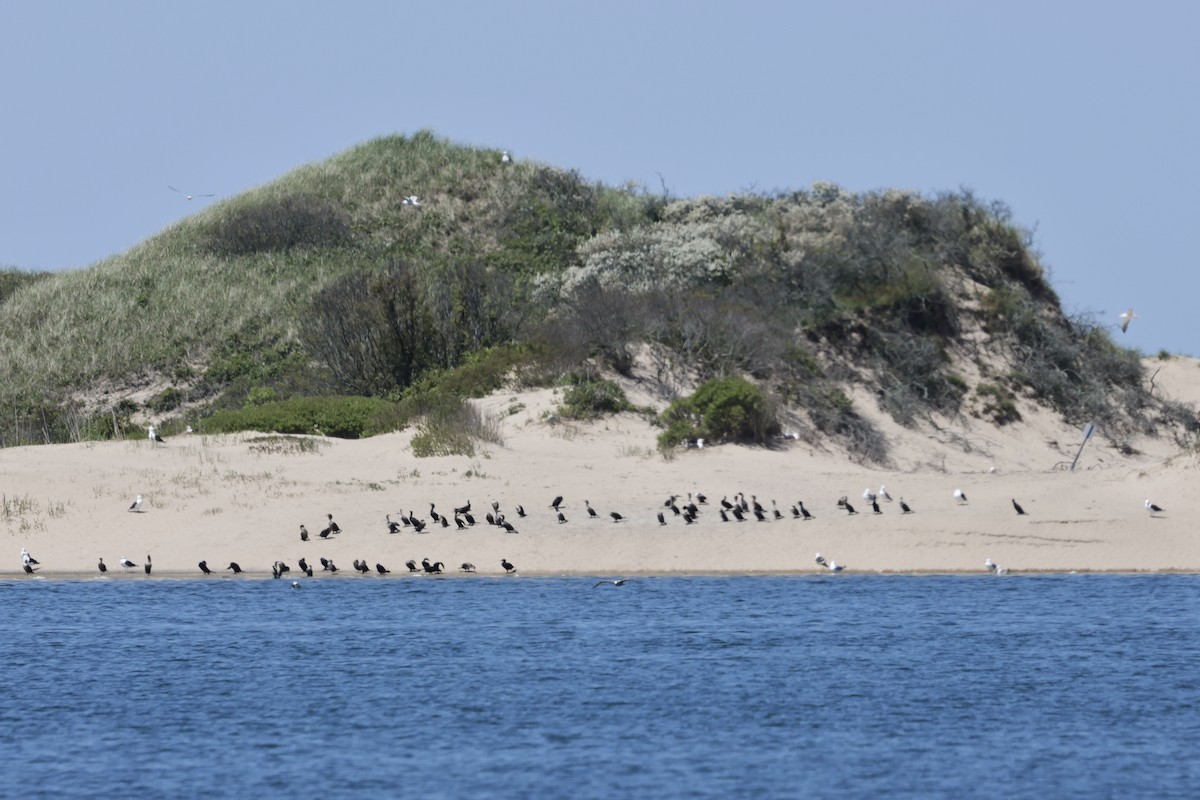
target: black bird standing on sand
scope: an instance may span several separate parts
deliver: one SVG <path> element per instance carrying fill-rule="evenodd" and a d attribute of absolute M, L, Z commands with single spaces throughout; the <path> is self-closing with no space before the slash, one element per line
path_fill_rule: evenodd
<path fill-rule="evenodd" d="M 465 505 L 455 508 L 454 511 L 457 514 L 465 514 L 470 512 L 471 508 L 471 503 L 468 499 L 468 501 Z"/>
<path fill-rule="evenodd" d="M 304 524 L 300 524 L 300 539 L 303 543 L 309 541 L 309 534 Z"/>
<path fill-rule="evenodd" d="M 557 512 L 564 498 L 560 495 L 555 497 L 549 506 Z"/>
<path fill-rule="evenodd" d="M 101 573 L 107 573 L 107 567 L 104 563 L 102 557 L 101 557 L 98 564 L 98 568 Z"/>
<path fill-rule="evenodd" d="M 666 525 L 664 515 L 661 511 L 657 513 L 657 518 L 659 525 Z"/>
<path fill-rule="evenodd" d="M 410 559 L 406 562 L 405 566 L 408 568 L 409 572 L 418 572 L 419 569 L 415 561 Z"/>
<path fill-rule="evenodd" d="M 719 514 L 722 522 L 729 522 L 729 517 L 725 508 L 719 509 Z"/>
<path fill-rule="evenodd" d="M 205 560 L 201 560 L 198 565 L 203 574 L 208 575 L 212 573 Z"/>
<path fill-rule="evenodd" d="M 910 506 L 906 503 L 902 497 L 900 499 L 900 507 L 902 511 L 902 514 L 909 514 L 914 513 Z"/>
<path fill-rule="evenodd" d="M 401 528 L 400 524 L 395 522 L 390 519 L 390 515 L 385 515 L 387 530 L 388 528 L 389 533 L 394 534 L 399 532 Z"/>
<path fill-rule="evenodd" d="M 1026 515 L 1026 513 L 1019 503 L 1015 499 L 1012 499 L 1012 504 L 1018 516 L 1019 515 Z"/>
<path fill-rule="evenodd" d="M 565 524 L 568 520 L 560 510 L 557 514 L 557 520 L 559 524 Z"/>
<path fill-rule="evenodd" d="M 624 518 L 620 513 L 616 512 L 610 512 L 610 516 L 612 517 L 614 523 L 621 522 Z"/>
<path fill-rule="evenodd" d="M 469 573 L 474 573 L 476 569 L 472 563 L 468 562 L 464 562 L 460 567 L 461 571 Z"/>
<path fill-rule="evenodd" d="M 378 562 L 375 566 L 378 574 L 381 575 L 390 574 L 390 571 Z"/>
<path fill-rule="evenodd" d="M 459 512 L 455 512 L 454 520 L 456 525 L 459 530 L 463 530 L 466 526 L 463 520 L 459 515 Z"/>
<path fill-rule="evenodd" d="M 849 502 L 845 502 L 843 505 L 849 515 L 855 515 L 858 513 Z"/>
<path fill-rule="evenodd" d="M 23 564 L 23 569 L 26 574 L 33 574 L 35 571 L 34 567 L 28 563 Z"/>
<path fill-rule="evenodd" d="M 517 516 L 522 518 L 526 516 L 526 513 L 522 505 L 518 504 L 516 507 Z"/>
<path fill-rule="evenodd" d="M 745 520 L 745 516 L 743 511 L 739 505 L 734 505 L 731 510 L 731 512 L 737 520 L 737 521 L 741 522 Z"/>
<path fill-rule="evenodd" d="M 511 574 L 515 572 L 516 568 L 513 564 L 509 562 L 504 558 L 501 559 L 501 565 L 505 570 L 507 574 Z"/>
<path fill-rule="evenodd" d="M 431 564 L 428 558 L 423 558 L 422 565 L 426 573 L 437 574 L 441 573 L 444 566 L 443 562 L 438 561 Z"/>
<path fill-rule="evenodd" d="M 798 501 L 799 509 L 805 521 L 811 521 L 814 517 L 806 508 L 802 501 Z"/>
<path fill-rule="evenodd" d="M 147 556 L 147 561 L 144 565 L 145 574 L 150 575 L 152 570 L 151 558 L 149 554 Z"/>
<path fill-rule="evenodd" d="M 298 565 L 301 571 L 307 573 L 311 578 L 311 571 L 309 566 L 305 558 L 301 557 L 298 562 Z"/>
<path fill-rule="evenodd" d="M 356 560 L 354 564 L 356 568 L 360 573 L 364 575 L 370 573 L 370 568 L 366 561 L 362 561 Z"/>
<path fill-rule="evenodd" d="M 585 499 L 585 506 L 590 517 L 594 518 L 598 516 L 597 512 L 591 507 L 589 501 Z"/>
<path fill-rule="evenodd" d="M 242 568 L 235 562 L 231 562 L 227 568 L 227 569 L 232 570 L 235 574 L 242 573 Z"/>
<path fill-rule="evenodd" d="M 880 507 L 877 500 L 872 500 L 871 505 L 873 510 L 873 514 L 877 515 L 882 514 Z"/>

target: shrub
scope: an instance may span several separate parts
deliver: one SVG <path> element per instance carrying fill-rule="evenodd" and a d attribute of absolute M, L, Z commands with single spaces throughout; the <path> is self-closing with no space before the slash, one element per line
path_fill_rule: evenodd
<path fill-rule="evenodd" d="M 657 438 L 660 448 L 666 449 L 692 439 L 702 438 L 714 442 L 749 440 L 764 444 L 768 436 L 778 430 L 778 424 L 768 398 L 764 392 L 743 378 L 731 376 L 708 381 L 701 385 L 691 396 L 675 401 L 662 413 L 661 420 L 667 429 Z"/>
<path fill-rule="evenodd" d="M 982 413 L 991 419 L 996 424 L 1002 426 L 1022 419 L 1021 415 L 1017 409 L 1011 394 L 999 386 L 991 384 L 981 383 L 976 388 L 975 392 L 983 401 Z"/>
<path fill-rule="evenodd" d="M 605 415 L 635 409 L 629 402 L 620 386 L 611 380 L 573 377 L 564 392 L 563 401 L 559 408 L 560 415 L 568 419 L 579 420 L 594 419 Z"/>
<path fill-rule="evenodd" d="M 338 438 L 359 438 L 367 434 L 373 418 L 393 404 L 377 398 L 346 396 L 321 396 L 317 397 L 301 397 L 249 406 L 239 410 L 223 410 L 215 412 L 204 421 L 206 430 L 215 433 L 253 430 L 286 434 L 322 434 Z"/>
<path fill-rule="evenodd" d="M 485 417 L 474 405 L 459 397 L 437 392 L 424 395 L 421 404 L 421 416 L 418 424 L 419 430 L 412 438 L 411 445 L 414 456 L 421 457 L 452 455 L 475 456 L 475 441 L 485 441 L 502 445 L 499 427 L 495 420 Z"/>
<path fill-rule="evenodd" d="M 176 409 L 181 405 L 185 398 L 184 392 L 176 387 L 170 386 L 148 399 L 146 403 L 146 407 L 151 410 L 158 413 L 168 412 Z"/>
<path fill-rule="evenodd" d="M 278 252 L 300 247 L 336 247 L 349 241 L 351 231 L 349 215 L 340 207 L 324 200 L 306 195 L 284 195 L 233 208 L 200 237 L 201 250 L 223 256 L 241 256 L 263 252 Z"/>

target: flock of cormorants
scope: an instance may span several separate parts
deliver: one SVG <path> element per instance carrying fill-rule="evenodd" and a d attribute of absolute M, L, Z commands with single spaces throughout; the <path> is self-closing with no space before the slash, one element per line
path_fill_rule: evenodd
<path fill-rule="evenodd" d="M 439 513 L 434 502 L 429 505 L 428 520 L 420 518 L 412 511 L 399 513 L 399 522 L 393 520 L 390 514 L 385 514 L 385 528 L 388 534 L 398 534 L 408 527 L 418 534 L 440 527 L 464 531 L 477 525 L 469 499 L 464 505 L 454 508 L 452 516 Z M 726 495 L 719 501 L 718 516 L 722 522 L 744 522 L 752 517 L 759 522 L 785 519 L 785 515 L 772 498 L 769 511 L 753 494 L 748 501 L 743 493 L 737 492 L 731 501 Z M 686 501 L 677 494 L 670 495 L 656 514 L 658 525 L 667 525 L 667 512 L 689 525 L 697 522 L 708 499 L 703 493 L 687 493 Z M 500 509 L 500 503 L 494 499 L 484 518 L 488 524 L 513 534 L 520 533 Z M 405 563 L 408 574 L 439 575 L 445 572 L 445 563 L 425 558 L 419 563 L 411 559 Z M 877 492 L 867 487 L 862 496 L 875 516 L 883 513 L 879 501 L 893 502 L 885 484 Z M 391 574 L 391 570 L 377 562 L 373 567 L 364 559 L 354 559 L 353 567 L 361 576 L 374 573 L 380 576 Z M 791 518 L 806 522 L 816 518 L 801 499 L 789 507 Z M 344 532 L 329 512 L 325 525 L 317 535 L 325 541 Z M 562 495 L 554 497 L 549 506 L 559 525 L 569 522 L 563 510 Z M 26 548 L 21 549 L 23 572 L 32 575 L 39 567 L 39 562 L 31 557 Z M 846 567 L 817 553 L 816 564 L 832 572 L 842 572 Z M 283 561 L 275 561 L 270 568 L 273 576 L 278 579 L 291 572 L 291 567 Z M 836 507 L 850 515 L 859 514 L 845 495 L 837 501 Z M 339 570 L 332 560 L 321 557 L 319 561 L 322 573 L 336 574 Z M 317 573 L 304 557 L 297 562 L 300 572 L 311 578 Z M 1164 513 L 1164 509 L 1147 499 L 1144 506 L 1152 517 Z M 122 556 L 118 562 L 126 573 L 140 565 Z M 1008 573 L 989 559 L 984 564 L 987 571 L 1002 575 Z M 966 493 L 957 487 L 952 494 L 959 505 L 967 505 Z M 600 518 L 600 513 L 584 498 L 584 508 L 589 518 Z M 517 568 L 503 557 L 499 563 L 505 574 L 514 574 Z M 627 519 L 621 512 L 611 511 L 606 515 L 616 524 Z M 916 513 L 901 496 L 898 505 L 902 514 Z M 222 570 L 238 574 L 245 570 L 236 562 L 231 562 Z M 476 565 L 464 561 L 458 570 L 463 573 L 476 573 Z M 299 524 L 299 533 L 301 542 L 311 541 L 305 524 Z M 128 510 L 140 512 L 144 497 L 139 494 Z M 152 573 L 152 557 L 148 554 L 142 567 L 146 576 Z M 1018 516 L 1028 516 L 1023 507 L 1013 497 L 1012 506 Z M 197 566 L 205 576 L 214 573 L 203 559 Z M 529 515 L 519 503 L 514 508 L 517 517 L 524 519 Z M 97 568 L 101 574 L 107 573 L 108 567 L 100 557 Z M 609 583 L 618 586 L 625 584 L 623 580 L 601 581 L 597 586 Z"/>

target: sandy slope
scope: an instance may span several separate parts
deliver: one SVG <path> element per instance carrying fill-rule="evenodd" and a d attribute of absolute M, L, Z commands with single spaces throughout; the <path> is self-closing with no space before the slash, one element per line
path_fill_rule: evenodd
<path fill-rule="evenodd" d="M 354 558 L 386 564 L 400 578 L 407 559 L 443 561 L 451 572 L 467 560 L 482 574 L 499 575 L 505 557 L 523 574 L 815 572 L 817 551 L 848 566 L 849 572 L 978 571 L 987 557 L 1014 571 L 1165 570 L 1200 572 L 1200 543 L 1187 514 L 1196 499 L 1196 458 L 1165 441 L 1141 442 L 1138 455 L 1123 455 L 1101 437 L 1089 444 L 1075 472 L 1068 471 L 1080 434 L 1023 401 L 1023 422 L 999 429 L 969 417 L 912 432 L 876 418 L 892 442 L 893 468 L 865 468 L 805 440 L 782 442 L 774 449 L 726 446 L 686 450 L 667 460 L 654 451 L 654 428 L 633 414 L 586 425 L 547 421 L 553 391 L 495 395 L 481 404 L 504 419 L 505 442 L 473 457 L 413 458 L 406 433 L 358 441 L 316 439 L 307 452 L 258 435 L 176 437 L 157 447 L 147 441 L 0 449 L 4 502 L 0 515 L 0 573 L 24 577 L 18 553 L 25 546 L 41 563 L 39 576 L 95 575 L 98 556 L 106 559 L 111 577 L 123 578 L 117 559 L 153 556 L 155 576 L 194 576 L 201 558 L 219 570 L 235 560 L 252 575 L 269 576 L 271 562 L 331 557 L 349 579 Z M 470 500 L 479 524 L 465 532 L 431 526 L 423 533 L 388 534 L 384 515 L 412 511 L 428 521 L 430 502 L 443 514 Z M 1200 370 L 1194 360 L 1177 358 L 1161 364 L 1157 386 L 1186 403 L 1200 398 Z M 769 511 L 776 500 L 784 520 L 721 523 L 716 502 L 739 492 L 756 496 Z M 668 510 L 664 527 L 655 520 L 667 496 L 703 492 L 710 498 L 696 525 L 686 525 Z M 917 513 L 901 516 L 897 503 L 884 503 L 876 516 L 860 495 L 883 484 Z M 482 522 L 494 498 L 520 533 L 510 534 Z M 330 512 L 345 532 L 329 542 L 315 537 Z M 817 519 L 792 520 L 789 508 L 802 499 Z M 558 524 L 548 504 L 562 494 L 567 524 Z M 1142 505 L 1151 497 L 1168 512 L 1152 518 Z M 860 513 L 852 517 L 835 506 L 844 494 Z M 145 496 L 142 514 L 126 510 L 138 493 Z M 314 536 L 307 544 L 298 539 L 301 522 Z M 962 488 L 970 502 L 960 506 L 951 494 Z M 1015 497 L 1029 513 L 1018 518 L 1011 505 Z M 586 498 L 601 514 L 592 520 L 583 507 Z M 523 504 L 529 516 L 518 519 L 515 505 Z M 627 518 L 614 524 L 611 510 Z"/>

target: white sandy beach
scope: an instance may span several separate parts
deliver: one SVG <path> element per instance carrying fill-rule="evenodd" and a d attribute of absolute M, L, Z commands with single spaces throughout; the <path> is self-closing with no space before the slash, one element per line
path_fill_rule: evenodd
<path fill-rule="evenodd" d="M 894 467 L 864 467 L 801 438 L 770 449 L 732 445 L 685 450 L 666 460 L 654 450 L 655 429 L 639 416 L 625 415 L 589 424 L 549 423 L 541 415 L 556 403 L 552 390 L 521 394 L 501 394 L 480 403 L 501 416 L 518 401 L 525 407 L 504 417 L 504 445 L 488 445 L 475 457 L 414 458 L 405 432 L 358 441 L 317 438 L 307 452 L 286 440 L 261 434 L 175 436 L 160 446 L 145 440 L 0 449 L 4 501 L 0 529 L 8 556 L 0 561 L 0 574 L 25 579 L 19 554 L 23 546 L 40 562 L 35 578 L 94 576 L 102 556 L 113 579 L 125 578 L 117 560 L 125 556 L 141 566 L 149 553 L 157 577 L 198 577 L 201 559 L 222 575 L 234 560 L 252 577 L 269 577 L 273 561 L 285 561 L 333 559 L 341 577 L 356 578 L 350 562 L 382 563 L 401 578 L 408 559 L 442 561 L 450 574 L 469 561 L 484 575 L 500 575 L 502 557 L 516 565 L 518 576 L 814 572 L 816 552 L 847 566 L 847 572 L 979 572 L 988 557 L 1012 571 L 1200 571 L 1200 542 L 1188 513 L 1196 499 L 1196 457 L 1166 440 L 1141 441 L 1135 454 L 1123 454 L 1100 436 L 1087 445 L 1075 471 L 1068 470 L 1080 434 L 1030 405 L 1021 405 L 1025 421 L 1001 429 L 973 420 L 939 430 L 908 431 L 876 418 L 891 440 Z M 388 533 L 384 518 L 411 511 L 428 522 L 431 502 L 441 514 L 470 501 L 478 524 L 465 531 L 431 525 L 421 532 Z M 1161 388 L 1178 401 L 1200 397 L 1200 369 L 1192 358 L 1151 364 Z M 720 522 L 718 502 L 739 492 L 784 512 L 781 521 Z M 709 497 L 696 524 L 688 525 L 662 506 L 668 495 Z M 512 535 L 483 521 L 493 498 L 519 532 Z M 896 500 L 873 514 L 861 493 L 883 485 Z M 328 541 L 317 538 L 329 512 L 344 531 Z M 800 499 L 817 518 L 808 522 L 793 519 L 789 508 Z M 560 494 L 568 523 L 559 524 L 548 504 Z M 842 495 L 861 513 L 851 516 L 835 505 Z M 1151 516 L 1143 506 L 1148 497 L 1166 510 Z M 138 493 L 145 497 L 141 513 L 127 510 Z M 601 516 L 589 519 L 583 501 L 589 500 Z M 970 502 L 960 505 L 952 495 L 960 487 Z M 302 522 L 312 534 L 309 543 L 299 541 Z M 901 496 L 916 513 L 900 515 Z M 607 515 L 614 510 L 626 518 L 615 524 Z M 1013 498 L 1029 513 L 1017 517 Z M 127 578 L 146 579 L 140 567 Z M 666 510 L 666 526 L 655 515 Z"/>

